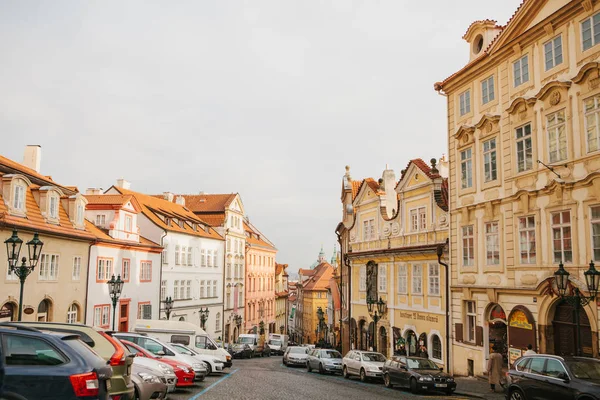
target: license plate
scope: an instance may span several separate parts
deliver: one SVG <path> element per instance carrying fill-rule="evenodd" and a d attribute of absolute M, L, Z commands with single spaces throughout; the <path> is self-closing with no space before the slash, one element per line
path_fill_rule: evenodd
<path fill-rule="evenodd" d="M 340 365 L 336 365 L 335 368 L 338 369 L 342 369 L 342 366 Z"/>
<path fill-rule="evenodd" d="M 447 384 L 435 384 L 435 387 L 441 387 L 439 388 L 447 387 Z"/>
<path fill-rule="evenodd" d="M 106 380 L 106 385 L 107 391 L 110 391 L 112 387 L 111 384 L 110 380 Z"/>

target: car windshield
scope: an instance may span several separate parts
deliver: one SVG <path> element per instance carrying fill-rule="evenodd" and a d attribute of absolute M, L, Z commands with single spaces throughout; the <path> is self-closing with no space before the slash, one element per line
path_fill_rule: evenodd
<path fill-rule="evenodd" d="M 270 340 L 269 343 L 270 344 L 277 346 L 280 346 L 281 345 L 281 341 L 279 340 Z"/>
<path fill-rule="evenodd" d="M 254 342 L 254 338 L 250 337 L 238 337 L 237 342 L 239 344 L 253 344 Z"/>
<path fill-rule="evenodd" d="M 426 370 L 432 369 L 430 370 L 438 369 L 437 365 L 431 361 L 427 359 L 414 359 L 408 358 L 406 361 L 409 369 L 428 369 Z"/>
<path fill-rule="evenodd" d="M 339 352 L 332 350 L 328 350 L 326 351 L 322 351 L 321 353 L 321 357 L 324 358 L 328 359 L 329 358 L 342 358 L 341 354 Z"/>
<path fill-rule="evenodd" d="M 190 355 L 194 355 L 195 354 L 188 349 L 182 346 L 172 345 L 174 346 L 172 346 L 175 351 L 180 354 Z"/>
<path fill-rule="evenodd" d="M 295 354 L 307 354 L 307 348 L 300 347 L 290 348 L 289 352 Z"/>
<path fill-rule="evenodd" d="M 379 353 L 363 353 L 362 356 L 363 361 L 378 362 L 384 362 L 386 361 L 386 357 Z"/>
<path fill-rule="evenodd" d="M 586 360 L 579 359 L 575 360 L 570 360 L 566 361 L 567 364 L 570 370 L 576 378 L 580 379 L 593 380 L 600 380 L 600 362 L 593 360 Z"/>

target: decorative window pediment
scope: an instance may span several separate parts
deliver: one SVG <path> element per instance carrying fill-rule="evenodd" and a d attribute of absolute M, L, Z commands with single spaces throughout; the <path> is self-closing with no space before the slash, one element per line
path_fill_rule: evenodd
<path fill-rule="evenodd" d="M 511 104 L 507 110 L 506 110 L 509 114 L 512 123 L 520 124 L 527 120 L 533 118 L 533 107 L 537 100 L 537 97 L 517 97 Z"/>
<path fill-rule="evenodd" d="M 457 131 L 454 135 L 457 143 L 457 147 L 461 147 L 469 145 L 473 143 L 474 139 L 475 126 L 467 125 L 461 125 Z"/>
<path fill-rule="evenodd" d="M 78 229 L 85 229 L 85 211 L 87 203 L 87 199 L 79 193 L 73 195 L 68 198 L 69 210 L 69 218 L 74 227 Z"/>
<path fill-rule="evenodd" d="M 484 137 L 490 134 L 497 132 L 499 128 L 500 115 L 494 114 L 489 114 L 485 113 L 482 117 L 479 122 L 475 125 L 475 129 L 479 132 L 479 137 Z"/>
<path fill-rule="evenodd" d="M 545 84 L 535 97 L 539 100 L 546 102 L 546 108 L 553 107 L 566 100 L 567 96 L 567 92 L 572 83 L 571 81 L 552 81 Z"/>
<path fill-rule="evenodd" d="M 577 75 L 571 79 L 573 83 L 583 85 L 584 82 L 587 81 L 587 91 L 591 91 L 600 88 L 600 63 L 596 62 L 589 62 L 582 66 Z"/>

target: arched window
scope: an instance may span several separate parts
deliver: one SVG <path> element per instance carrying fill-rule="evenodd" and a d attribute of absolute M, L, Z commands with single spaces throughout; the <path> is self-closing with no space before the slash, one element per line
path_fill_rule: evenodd
<path fill-rule="evenodd" d="M 220 331 L 221 329 L 221 314 L 219 313 L 216 314 L 215 323 L 215 331 Z"/>
<path fill-rule="evenodd" d="M 185 321 L 185 317 L 183 316 L 182 315 L 179 319 L 179 321 Z"/>
<path fill-rule="evenodd" d="M 431 338 L 431 357 L 436 360 L 442 360 L 442 344 L 440 339 L 438 335 L 434 334 L 433 334 Z"/>
<path fill-rule="evenodd" d="M 73 303 L 69 308 L 67 314 L 67 323 L 71 324 L 79 322 L 78 321 L 78 307 L 77 305 Z"/>

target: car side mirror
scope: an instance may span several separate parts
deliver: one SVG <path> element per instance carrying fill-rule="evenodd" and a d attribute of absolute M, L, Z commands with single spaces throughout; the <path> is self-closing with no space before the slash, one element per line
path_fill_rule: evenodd
<path fill-rule="evenodd" d="M 165 354 L 166 353 L 162 350 L 159 350 L 156 354 L 160 356 L 164 356 Z"/>
<path fill-rule="evenodd" d="M 563 380 L 565 382 L 569 382 L 570 380 L 566 373 L 564 372 L 559 372 L 557 376 L 557 378 Z"/>

